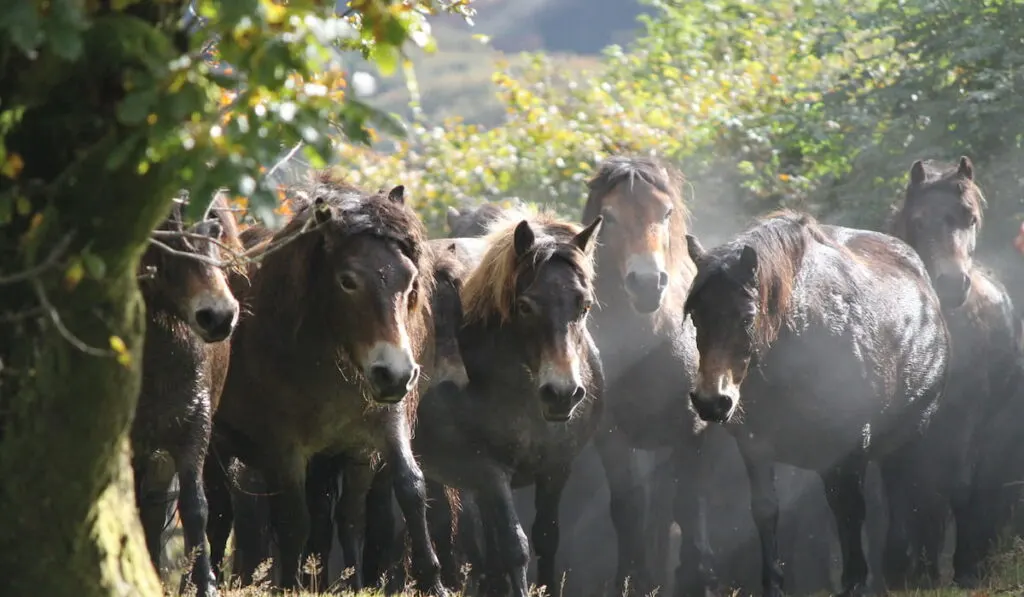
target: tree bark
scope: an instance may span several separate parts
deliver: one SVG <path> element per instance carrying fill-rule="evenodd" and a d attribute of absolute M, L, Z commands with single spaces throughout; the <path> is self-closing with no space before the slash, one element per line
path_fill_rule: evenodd
<path fill-rule="evenodd" d="M 82 57 L 74 63 L 57 59 L 44 49 L 34 61 L 0 53 L 0 94 L 7 106 L 26 106 L 22 119 L 2 138 L 7 151 L 23 157 L 24 168 L 15 179 L 0 177 L 0 200 L 18 197 L 23 207 L 7 222 L 0 221 L 0 279 L 44 262 L 48 252 L 71 232 L 75 232 L 65 257 L 32 277 L 0 287 L 0 594 L 62 597 L 159 596 L 163 591 L 146 549 L 135 505 L 128 436 L 140 387 L 145 318 L 136 271 L 150 232 L 168 212 L 181 164 L 156 164 L 147 171 L 138 167 L 146 148 L 144 142 L 114 169 L 107 160 L 127 137 L 146 133 L 146 125 L 124 126 L 117 121 L 115 108 L 124 96 L 129 73 L 139 71 L 145 60 L 168 61 L 177 55 L 169 35 L 141 18 L 111 14 L 98 16 L 84 35 Z M 67 259 L 86 251 L 104 263 L 106 273 L 67 283 Z M 121 362 L 113 354 L 114 336 L 124 343 Z M 141 9 L 159 5 L 143 1 Z"/>

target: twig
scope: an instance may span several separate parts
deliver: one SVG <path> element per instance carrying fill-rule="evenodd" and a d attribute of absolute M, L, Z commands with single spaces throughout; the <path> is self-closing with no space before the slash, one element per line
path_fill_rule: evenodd
<path fill-rule="evenodd" d="M 315 218 L 310 217 L 296 233 L 279 241 L 270 243 L 266 245 L 258 245 L 241 254 L 241 258 L 250 262 L 258 262 L 270 254 L 289 244 L 307 232 L 315 228 Z"/>
<path fill-rule="evenodd" d="M 6 276 L 0 276 L 0 285 L 9 285 L 35 278 L 50 268 L 54 267 L 69 247 L 76 233 L 72 230 L 59 241 L 42 262 L 24 271 Z"/>
<path fill-rule="evenodd" d="M 113 351 L 94 348 L 75 336 L 64 324 L 57 310 L 49 300 L 42 283 L 38 277 L 31 279 L 34 290 L 41 305 L 48 315 L 51 321 L 62 337 L 77 349 L 89 355 L 105 357 L 114 355 Z"/>
<path fill-rule="evenodd" d="M 284 164 L 291 160 L 291 159 L 303 145 L 303 141 L 299 141 L 289 152 L 270 169 L 266 173 L 263 177 L 268 179 Z"/>
<path fill-rule="evenodd" d="M 238 256 L 237 251 L 222 241 L 211 237 L 207 235 L 184 231 L 155 230 L 151 234 L 152 237 L 159 238 L 186 238 L 196 240 L 211 242 L 228 252 L 234 257 Z"/>
<path fill-rule="evenodd" d="M 12 323 L 28 319 L 31 319 L 45 314 L 45 310 L 40 307 L 35 307 L 24 311 L 11 313 L 6 313 L 0 316 L 0 323 Z"/>
<path fill-rule="evenodd" d="M 197 261 L 219 268 L 225 267 L 227 263 L 201 254 L 189 253 L 177 250 L 154 238 L 150 237 L 149 242 L 163 251 L 172 255 Z"/>

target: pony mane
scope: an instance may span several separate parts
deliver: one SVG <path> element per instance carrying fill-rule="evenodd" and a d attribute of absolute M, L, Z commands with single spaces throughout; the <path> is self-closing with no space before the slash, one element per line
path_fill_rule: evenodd
<path fill-rule="evenodd" d="M 891 205 L 886 224 L 890 233 L 900 238 L 906 238 L 907 206 L 914 202 L 925 200 L 936 190 L 957 193 L 976 209 L 979 231 L 982 227 L 987 201 L 979 186 L 972 180 L 959 176 L 958 171 L 959 164 L 928 159 L 921 162 L 925 173 L 924 182 L 918 185 L 912 185 L 909 180 L 902 196 Z"/>
<path fill-rule="evenodd" d="M 641 192 L 650 193 L 653 189 L 669 197 L 673 207 L 672 214 L 669 219 L 669 232 L 670 236 L 667 267 L 671 271 L 677 271 L 682 267 L 688 274 L 688 280 L 696 274 L 696 268 L 688 254 L 685 239 L 688 232 L 691 213 L 683 198 L 683 188 L 687 181 L 679 169 L 654 157 L 644 156 L 612 156 L 602 162 L 594 176 L 588 182 L 588 196 L 583 212 L 583 221 L 592 221 L 600 212 L 604 199 L 622 183 L 628 182 L 631 192 L 638 187 Z"/>
<path fill-rule="evenodd" d="M 789 210 L 781 210 L 759 217 L 755 225 L 722 247 L 730 250 L 747 246 L 755 250 L 757 257 L 758 315 L 755 319 L 753 333 L 755 344 L 759 349 L 767 348 L 774 342 L 785 322 L 789 320 L 794 288 L 798 274 L 809 245 L 815 242 L 842 250 L 842 247 L 829 238 L 811 215 Z M 700 273 L 692 286 L 697 291 L 715 271 L 711 270 Z"/>
<path fill-rule="evenodd" d="M 487 248 L 478 266 L 467 277 L 461 292 L 465 323 L 495 320 L 502 325 L 510 319 L 514 305 L 517 281 L 527 268 L 535 268 L 552 259 L 558 258 L 566 260 L 588 281 L 592 281 L 595 275 L 593 258 L 569 243 L 583 228 L 579 225 L 562 219 L 550 212 L 539 212 L 531 206 L 522 205 L 505 211 L 488 224 L 487 234 L 483 238 Z M 535 244 L 525 256 L 517 257 L 514 244 L 514 229 L 524 220 L 529 222 L 536 238 Z"/>

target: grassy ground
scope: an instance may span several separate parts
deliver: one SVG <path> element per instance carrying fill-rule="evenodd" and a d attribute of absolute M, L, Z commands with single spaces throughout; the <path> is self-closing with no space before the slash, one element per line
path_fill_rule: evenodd
<path fill-rule="evenodd" d="M 988 577 L 981 587 L 971 591 L 949 588 L 936 590 L 896 591 L 890 593 L 890 597 L 1024 597 L 1024 540 L 1016 539 L 1012 545 L 1008 545 L 995 556 L 990 564 Z M 267 597 L 273 594 L 268 579 L 270 562 L 266 562 L 257 572 L 256 576 L 258 580 L 254 586 L 242 587 L 235 585 L 221 592 L 221 597 Z M 175 534 L 169 543 L 165 561 L 184 562 L 180 535 Z M 167 576 L 165 594 L 170 597 L 175 595 L 182 568 L 179 566 Z M 328 589 L 321 591 L 306 591 L 288 594 L 296 597 L 324 597 L 330 595 L 352 594 Z M 362 591 L 355 597 L 383 597 L 383 593 L 375 591 Z M 738 591 L 726 597 L 748 597 Z M 411 592 L 401 597 L 420 597 Z M 230 555 L 230 541 L 228 547 Z M 317 565 L 311 562 L 311 566 Z"/>

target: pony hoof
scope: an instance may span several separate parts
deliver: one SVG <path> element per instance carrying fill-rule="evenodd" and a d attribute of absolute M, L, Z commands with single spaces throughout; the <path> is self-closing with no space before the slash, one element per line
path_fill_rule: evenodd
<path fill-rule="evenodd" d="M 845 588 L 835 597 L 868 597 L 874 593 L 862 583 L 857 583 L 849 587 Z"/>

